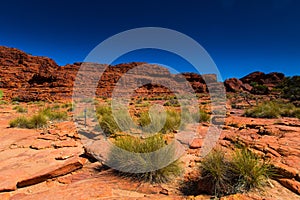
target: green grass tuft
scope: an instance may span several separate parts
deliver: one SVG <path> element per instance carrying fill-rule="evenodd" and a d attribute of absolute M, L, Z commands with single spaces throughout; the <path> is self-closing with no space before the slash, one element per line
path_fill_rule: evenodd
<path fill-rule="evenodd" d="M 27 112 L 27 109 L 23 107 L 18 105 L 18 106 L 13 107 L 13 110 L 15 110 L 19 113 L 23 113 Z"/>
<path fill-rule="evenodd" d="M 288 103 L 276 101 L 267 101 L 269 102 L 264 102 L 252 108 L 246 110 L 244 114 L 244 116 L 248 117 L 261 118 L 271 118 L 290 117 L 298 117 L 300 112 L 300 108 L 298 108 L 291 103 Z"/>
<path fill-rule="evenodd" d="M 219 150 L 215 150 L 205 157 L 201 164 L 200 169 L 201 176 L 200 178 L 200 182 L 203 187 L 199 189 L 218 197 L 239 192 L 245 192 L 250 190 L 254 188 L 259 188 L 267 184 L 267 180 L 271 177 L 276 175 L 270 164 L 262 159 L 261 159 L 244 147 L 240 149 L 237 149 L 232 157 L 226 159 L 224 152 Z"/>
<path fill-rule="evenodd" d="M 175 155 L 175 148 L 165 148 L 168 150 L 164 150 L 162 154 L 155 154 L 155 150 L 156 151 L 164 147 L 166 147 L 166 143 L 162 135 L 156 135 L 143 139 L 137 138 L 130 136 L 125 136 L 117 138 L 110 152 L 108 162 L 108 166 L 116 166 L 118 174 L 126 177 L 130 177 L 138 180 L 153 183 L 162 183 L 170 181 L 173 178 L 180 175 L 182 172 L 182 168 L 178 160 L 174 161 L 172 160 Z M 159 167 L 158 166 L 163 163 L 166 163 L 167 166 Z M 153 152 L 151 155 L 147 154 Z"/>
<path fill-rule="evenodd" d="M 47 126 L 47 117 L 44 115 L 40 113 L 35 115 L 34 115 L 30 118 L 29 122 L 31 127 L 34 128 L 42 128 Z M 28 128 L 30 128 L 29 126 Z"/>
<path fill-rule="evenodd" d="M 26 128 L 33 128 L 31 123 L 29 119 L 24 116 L 20 116 L 14 119 L 9 122 L 10 127 Z"/>
<path fill-rule="evenodd" d="M 241 149 L 236 151 L 232 161 L 233 170 L 232 170 L 238 177 L 237 183 L 236 186 L 236 190 L 240 191 L 242 192 L 247 191 L 253 188 L 259 188 L 265 185 L 266 185 L 268 178 L 274 175 L 272 171 L 271 165 L 267 162 L 261 159 L 253 153 L 246 149 L 247 148 L 243 148 Z"/>

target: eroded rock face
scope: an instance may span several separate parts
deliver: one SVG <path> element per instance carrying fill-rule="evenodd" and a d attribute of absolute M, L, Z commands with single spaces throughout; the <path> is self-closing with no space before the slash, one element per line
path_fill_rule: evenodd
<path fill-rule="evenodd" d="M 268 92 L 282 81 L 285 77 L 283 73 L 271 72 L 273 73 L 266 74 L 262 72 L 253 72 L 240 79 L 234 78 L 232 78 L 225 80 L 224 84 L 228 92 L 250 92 L 256 94 L 254 93 L 258 91 L 253 90 L 253 88 L 250 84 L 262 85 L 266 87 L 265 91 L 266 93 Z"/>
<path fill-rule="evenodd" d="M 227 91 L 232 92 L 239 92 L 243 90 L 243 82 L 240 80 L 236 78 L 231 78 L 226 80 L 225 80 L 224 84 L 227 90 Z"/>
<path fill-rule="evenodd" d="M 58 66 L 52 59 L 45 57 L 29 55 L 18 49 L 0 46 L 0 88 L 4 90 L 5 98 L 25 101 L 44 100 L 60 100 L 72 98 L 74 82 L 79 69 L 82 63 L 76 63 L 63 66 Z M 121 84 L 127 84 L 129 88 L 138 81 L 141 83 L 150 79 L 146 77 L 156 77 L 161 83 L 165 83 L 169 80 L 173 80 L 174 84 L 170 84 L 185 91 L 181 84 L 182 82 L 187 81 L 196 93 L 208 93 L 208 89 L 207 84 L 212 84 L 211 88 L 217 82 L 217 78 L 215 74 L 207 74 L 201 75 L 194 73 L 171 74 L 168 69 L 155 65 L 145 63 L 133 62 L 121 64 L 114 66 L 109 66 L 101 64 L 94 64 L 95 68 L 105 70 L 100 79 L 96 77 L 93 71 L 87 72 L 89 78 L 82 81 L 82 86 L 91 86 L 93 82 L 98 83 L 97 87 L 96 94 L 100 96 L 110 97 L 117 83 L 123 75 L 135 68 L 143 65 L 147 65 L 146 69 L 139 71 L 144 75 L 136 74 L 125 80 L 121 80 Z M 261 72 L 254 72 L 240 79 L 233 78 L 228 79 L 224 82 L 227 92 L 252 91 L 251 83 L 255 82 L 266 86 L 271 89 L 283 79 L 284 75 L 281 73 L 275 73 L 265 74 Z M 147 84 L 136 89 L 133 93 L 140 96 L 170 95 L 174 92 L 160 84 Z M 132 91 L 124 91 L 125 94 Z"/>
<path fill-rule="evenodd" d="M 14 98 L 23 101 L 48 100 L 71 99 L 73 92 L 73 88 L 77 73 L 82 63 L 76 63 L 63 66 L 58 66 L 53 60 L 46 57 L 34 56 L 27 54 L 20 50 L 14 48 L 0 47 L 0 87 L 4 92 L 6 100 Z M 90 79 L 81 81 L 83 86 L 92 85 L 93 81 L 98 83 L 96 94 L 100 96 L 110 97 L 117 83 L 124 74 L 130 72 L 132 69 L 142 65 L 147 65 L 146 69 L 140 71 L 145 77 L 145 82 L 150 77 L 155 77 L 163 83 L 169 80 L 174 80 L 174 87 L 181 87 L 180 82 L 187 80 L 196 92 L 207 93 L 207 88 L 204 79 L 208 82 L 213 82 L 217 81 L 216 75 L 212 74 L 205 75 L 205 78 L 195 73 L 187 73 L 176 75 L 170 73 L 168 69 L 155 65 L 134 62 L 132 63 L 127 63 L 114 66 L 110 66 L 98 64 L 93 64 L 96 68 L 105 70 L 100 79 L 96 77 L 93 71 L 87 72 Z M 170 94 L 174 93 L 162 85 L 148 84 L 137 89 L 135 92 L 139 94 L 148 96 L 160 94 Z M 130 87 L 132 84 L 136 84 L 136 80 L 143 82 L 142 78 L 139 74 L 135 74 L 120 84 L 126 84 Z M 128 91 L 123 92 L 128 93 Z"/>

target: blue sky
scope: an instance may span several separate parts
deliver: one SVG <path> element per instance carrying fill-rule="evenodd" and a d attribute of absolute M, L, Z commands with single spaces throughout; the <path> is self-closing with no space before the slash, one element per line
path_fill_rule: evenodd
<path fill-rule="evenodd" d="M 287 75 L 300 75 L 300 1 L 296 0 L 191 0 L 187 1 L 171 0 L 156 0 L 96 1 L 89 0 L 83 1 L 73 0 L 57 1 L 59 0 L 46 1 L 31 0 L 23 1 L 10 0 L 1 2 L 0 23 L 0 45 L 15 47 L 35 55 L 47 56 L 54 59 L 58 64 L 63 65 L 83 60 L 92 49 L 104 40 L 113 35 L 129 29 L 148 26 L 169 28 L 183 33 L 194 39 L 203 46 L 214 60 L 223 78 L 234 77 L 241 77 L 251 72 L 256 71 L 270 72 L 275 71 L 283 72 Z M 116 62 L 145 61 L 170 65 L 178 71 L 194 71 L 193 66 L 177 56 L 161 51 L 148 49 L 129 53 L 119 58 Z"/>

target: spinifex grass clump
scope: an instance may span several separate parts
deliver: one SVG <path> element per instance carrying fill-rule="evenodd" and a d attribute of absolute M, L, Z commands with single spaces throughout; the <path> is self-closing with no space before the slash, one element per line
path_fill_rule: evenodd
<path fill-rule="evenodd" d="M 29 129 L 34 128 L 39 128 L 46 127 L 48 123 L 48 120 L 56 121 L 60 121 L 68 119 L 67 112 L 63 111 L 51 111 L 53 110 L 49 107 L 47 107 L 47 108 L 39 110 L 39 112 L 38 113 L 33 115 L 30 117 L 21 116 L 14 119 L 10 121 L 10 127 L 29 128 Z"/>
<path fill-rule="evenodd" d="M 14 119 L 9 122 L 10 127 L 28 128 L 33 128 L 31 123 L 29 119 L 24 116 L 20 116 Z"/>
<path fill-rule="evenodd" d="M 41 128 L 47 126 L 47 120 L 46 116 L 45 116 L 40 113 L 35 115 L 34 115 L 28 118 L 24 116 L 21 116 L 14 119 L 10 121 L 10 127 L 28 128 L 30 129 L 33 128 Z"/>
<path fill-rule="evenodd" d="M 65 111 L 57 111 L 55 110 L 56 108 L 54 110 L 50 107 L 46 107 L 48 108 L 45 108 L 39 111 L 39 113 L 45 116 L 50 120 L 57 121 L 62 121 L 67 119 L 68 117 L 67 112 Z"/>
<path fill-rule="evenodd" d="M 41 128 L 47 126 L 47 122 L 48 120 L 46 116 L 41 113 L 39 113 L 37 114 L 32 116 L 29 120 L 30 124 L 31 124 L 32 128 Z"/>
<path fill-rule="evenodd" d="M 162 114 L 154 113 L 150 116 L 148 112 L 145 112 L 141 113 L 138 122 L 139 124 L 142 128 L 144 132 L 149 133 L 154 133 L 158 131 L 158 132 L 163 133 L 169 133 L 175 131 L 173 130 L 178 130 L 181 124 L 181 117 L 180 112 L 178 112 L 174 110 L 167 110 L 166 112 L 165 121 Z M 157 127 L 162 127 L 162 129 L 156 131 Z"/>
<path fill-rule="evenodd" d="M 290 117 L 298 117 L 299 119 L 300 108 L 298 108 L 291 103 L 282 102 L 278 101 L 267 101 L 269 102 L 264 102 L 256 106 L 245 111 L 244 116 L 258 118 L 271 118 Z"/>
<path fill-rule="evenodd" d="M 158 132 L 163 133 L 167 133 L 172 132 L 180 127 L 181 123 L 181 117 L 180 112 L 173 110 L 168 110 L 167 109 L 165 119 L 163 114 L 159 113 L 154 113 L 151 115 L 149 115 L 149 112 L 143 112 L 139 113 L 138 119 L 134 120 L 128 115 L 127 111 L 121 110 L 116 110 L 113 114 L 111 107 L 105 105 L 101 105 L 96 108 L 97 117 L 99 121 L 99 124 L 101 128 L 106 135 L 111 135 L 121 131 L 128 132 L 135 128 L 133 125 L 140 126 L 142 131 L 146 133 L 156 133 Z M 158 127 L 161 127 L 161 129 L 157 130 Z M 115 119 L 118 119 L 118 123 L 117 123 Z"/>
<path fill-rule="evenodd" d="M 15 110 L 19 113 L 23 113 L 27 112 L 27 109 L 24 107 L 19 105 L 14 107 L 13 106 L 13 110 Z"/>
<path fill-rule="evenodd" d="M 175 147 L 171 144 L 167 146 L 165 141 L 162 135 L 156 135 L 144 139 L 128 136 L 117 137 L 110 151 L 108 158 L 107 164 L 111 167 L 115 169 L 120 175 L 137 179 L 143 181 L 154 183 L 161 183 L 166 182 L 177 176 L 181 174 L 182 170 L 179 161 L 174 159 L 175 155 Z"/>
<path fill-rule="evenodd" d="M 268 178 L 275 175 L 274 171 L 269 163 L 259 158 L 254 154 L 247 149 L 243 148 L 235 151 L 235 153 L 230 157 L 226 158 L 223 151 L 217 150 L 213 151 L 202 161 L 200 169 L 201 175 L 200 181 L 202 186 L 205 186 L 206 192 L 217 196 L 221 196 L 234 193 L 248 191 L 253 188 L 259 188 L 267 183 Z M 201 190 L 202 188 L 198 188 Z"/>
<path fill-rule="evenodd" d="M 258 188 L 265 185 L 267 182 L 268 178 L 275 175 L 274 171 L 269 163 L 264 160 L 261 159 L 256 155 L 248 150 L 244 148 L 240 150 L 236 151 L 232 159 L 233 172 L 238 176 L 238 180 L 236 186 L 235 186 L 237 191 L 247 191 L 253 188 Z"/>
<path fill-rule="evenodd" d="M 115 116 L 113 115 L 111 107 L 105 105 L 101 105 L 96 108 L 97 117 L 99 121 L 99 124 L 101 128 L 106 135 L 111 135 L 121 131 L 129 131 L 131 128 L 131 123 L 130 118 L 126 117 L 126 115 L 125 111 L 120 110 L 115 112 Z M 118 118 L 118 124 L 115 119 L 115 118 Z"/>
<path fill-rule="evenodd" d="M 218 196 L 220 196 L 233 193 L 234 189 L 233 185 L 234 183 L 234 179 L 236 178 L 232 171 L 232 165 L 225 157 L 224 153 L 220 150 L 215 150 L 208 154 L 205 158 L 201 163 L 200 168 L 201 175 L 200 180 L 200 186 L 204 186 L 204 188 L 198 188 L 202 191 Z"/>

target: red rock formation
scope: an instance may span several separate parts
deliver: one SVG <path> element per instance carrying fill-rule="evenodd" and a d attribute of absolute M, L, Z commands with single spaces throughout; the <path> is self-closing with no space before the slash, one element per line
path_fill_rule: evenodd
<path fill-rule="evenodd" d="M 284 78 L 284 74 L 275 72 L 267 74 L 266 74 L 262 72 L 253 72 L 240 79 L 234 78 L 232 78 L 225 80 L 224 84 L 228 92 L 248 92 L 255 93 L 251 84 L 263 85 L 267 87 L 268 91 L 269 91 L 281 82 Z"/>
<path fill-rule="evenodd" d="M 71 98 L 73 93 L 73 88 L 77 73 L 82 63 L 76 63 L 63 66 L 59 66 L 51 59 L 44 57 L 29 55 L 18 49 L 5 47 L 0 47 L 0 87 L 4 92 L 6 99 L 16 99 L 24 101 L 43 100 L 54 100 Z M 195 92 L 202 93 L 207 93 L 207 87 L 204 80 L 211 82 L 216 81 L 216 76 L 212 74 L 206 75 L 204 79 L 199 75 L 194 73 L 187 73 L 176 75 L 170 73 L 168 69 L 155 65 L 147 64 L 150 66 L 146 70 L 142 70 L 142 72 L 145 77 L 145 81 L 148 81 L 147 76 L 155 77 L 163 82 L 168 79 L 173 80 L 176 87 L 180 82 L 185 81 L 182 77 L 186 78 L 190 83 Z M 132 69 L 140 65 L 147 65 L 144 63 L 138 63 L 134 62 L 130 63 L 120 64 L 115 66 L 97 65 L 97 67 L 106 67 L 106 69 L 98 83 L 96 94 L 100 96 L 110 96 L 120 78 Z M 137 95 L 143 95 L 172 94 L 172 91 L 161 85 L 149 85 L 149 84 L 136 90 Z M 131 79 L 126 79 L 127 82 L 121 84 L 132 84 L 136 81 L 135 78 L 142 78 L 137 74 L 132 76 Z M 90 71 L 91 77 L 90 83 L 98 77 L 93 77 L 94 73 Z M 129 91 L 124 91 L 125 93 Z"/>
<path fill-rule="evenodd" d="M 44 100 L 48 100 L 71 99 L 73 92 L 73 88 L 77 73 L 82 63 L 76 63 L 63 66 L 58 66 L 52 59 L 45 57 L 29 55 L 18 49 L 5 47 L 0 47 L 0 89 L 4 91 L 5 99 L 18 99 L 23 101 Z M 102 65 L 98 64 L 97 67 L 107 67 L 98 83 L 96 94 L 100 96 L 110 96 L 120 78 L 131 70 L 140 65 L 148 65 L 147 69 L 141 70 L 145 77 L 144 81 L 148 81 L 148 76 L 155 77 L 163 82 L 166 80 L 174 80 L 173 86 L 179 87 L 180 83 L 187 80 L 196 93 L 209 93 L 206 83 L 212 83 L 212 88 L 217 81 L 216 74 L 206 74 L 202 76 L 198 74 L 194 73 L 171 74 L 168 69 L 155 65 L 134 62 L 110 66 Z M 232 92 L 238 92 L 243 91 L 252 92 L 252 88 L 251 83 L 264 84 L 270 89 L 280 82 L 285 76 L 281 73 L 275 73 L 265 74 L 261 72 L 254 72 L 240 79 L 233 78 L 227 79 L 224 83 L 227 91 Z M 153 95 L 172 94 L 172 91 L 161 85 L 152 85 L 148 85 L 141 87 L 135 91 L 137 96 L 146 95 Z M 134 84 L 137 79 L 143 82 L 142 77 L 138 74 L 134 74 L 122 84 Z M 86 81 L 98 80 L 94 73 L 91 70 L 90 74 L 91 80 L 83 80 L 87 86 Z M 128 91 L 123 92 L 128 94 Z"/>

